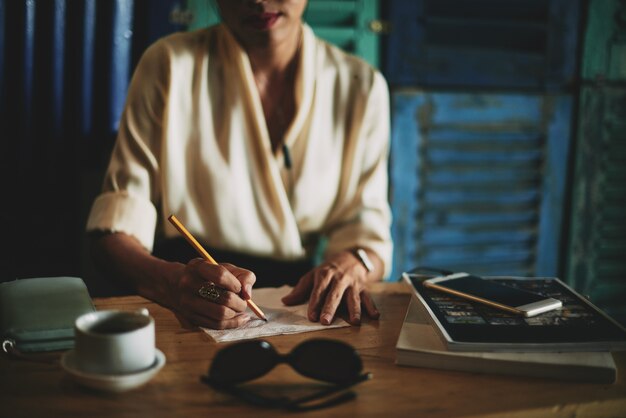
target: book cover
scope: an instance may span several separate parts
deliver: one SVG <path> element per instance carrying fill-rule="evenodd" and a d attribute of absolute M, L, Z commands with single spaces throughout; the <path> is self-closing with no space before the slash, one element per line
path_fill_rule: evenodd
<path fill-rule="evenodd" d="M 598 383 L 614 383 L 617 375 L 616 367 L 611 352 L 456 352 L 448 350 L 427 318 L 427 314 L 416 299 L 412 297 L 400 334 L 396 347 L 396 363 L 399 365 L 449 370 L 560 379 Z"/>
<path fill-rule="evenodd" d="M 613 351 L 626 350 L 626 330 L 583 297 L 556 278 L 485 277 L 508 286 L 516 287 L 560 300 L 564 304 L 561 309 L 551 311 L 528 318 L 493 308 L 423 286 L 422 281 L 429 276 L 409 273 L 403 273 L 403 279 L 411 288 L 414 295 L 421 303 L 428 315 L 428 319 L 437 331 L 448 350 L 453 351 Z"/>

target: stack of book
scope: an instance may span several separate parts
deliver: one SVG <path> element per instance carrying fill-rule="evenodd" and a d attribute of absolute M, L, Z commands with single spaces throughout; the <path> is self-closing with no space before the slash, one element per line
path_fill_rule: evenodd
<path fill-rule="evenodd" d="M 403 279 L 411 288 L 413 294 L 396 347 L 398 365 L 487 373 L 540 377 L 600 383 L 614 383 L 618 373 L 610 351 L 626 350 L 626 330 L 587 300 L 556 278 L 533 278 L 499 277 L 486 278 L 506 285 L 533 291 L 563 301 L 563 308 L 527 318 L 425 287 L 421 283 L 427 277 L 404 272 Z"/>

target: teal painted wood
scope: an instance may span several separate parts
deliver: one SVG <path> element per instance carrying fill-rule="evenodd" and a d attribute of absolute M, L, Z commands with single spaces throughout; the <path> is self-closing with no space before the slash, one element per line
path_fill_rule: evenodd
<path fill-rule="evenodd" d="M 619 0 L 593 0 L 589 4 L 587 28 L 585 34 L 582 71 L 582 77 L 589 80 L 594 79 L 616 81 L 626 81 L 626 9 Z"/>
<path fill-rule="evenodd" d="M 623 83 L 626 78 L 626 60 L 624 47 L 626 43 L 626 3 L 612 0 L 591 0 L 587 17 L 582 71 L 583 83 L 581 94 L 573 182 L 573 192 L 566 278 L 569 284 L 589 296 L 591 300 L 626 326 L 626 257 L 626 185 L 626 90 Z"/>
<path fill-rule="evenodd" d="M 626 209 L 626 103 L 626 89 L 606 86 L 589 86 L 582 89 L 581 108 L 578 135 L 571 221 L 571 234 L 567 272 L 568 282 L 617 319 L 626 324 Z"/>
<path fill-rule="evenodd" d="M 318 36 L 364 59 L 374 66 L 379 68 L 379 40 L 378 35 L 370 30 L 370 23 L 378 18 L 378 0 L 309 0 L 308 6 L 303 19 L 308 22 Z"/>
<path fill-rule="evenodd" d="M 219 14 L 219 10 L 215 0 L 187 0 L 187 9 L 193 17 L 188 25 L 188 30 L 196 30 L 219 23 L 221 19 Z"/>
<path fill-rule="evenodd" d="M 392 278 L 415 265 L 433 266 L 454 270 L 467 270 L 480 274 L 557 275 L 560 255 L 566 164 L 570 140 L 571 97 L 564 95 L 483 94 L 401 91 L 392 93 L 393 107 L 390 174 L 391 184 L 391 202 L 394 218 L 392 232 L 395 248 Z"/>

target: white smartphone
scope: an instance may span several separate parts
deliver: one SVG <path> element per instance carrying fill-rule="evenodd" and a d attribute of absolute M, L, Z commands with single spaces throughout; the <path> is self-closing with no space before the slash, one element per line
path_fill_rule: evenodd
<path fill-rule="evenodd" d="M 556 299 L 519 289 L 507 286 L 466 273 L 456 273 L 451 275 L 435 277 L 422 282 L 424 286 L 478 302 L 503 310 L 529 317 L 548 311 L 562 307 L 562 302 Z"/>

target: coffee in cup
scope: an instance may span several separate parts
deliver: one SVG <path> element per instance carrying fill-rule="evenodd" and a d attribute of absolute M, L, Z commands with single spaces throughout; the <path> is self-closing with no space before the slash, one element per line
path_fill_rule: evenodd
<path fill-rule="evenodd" d="M 155 332 L 154 321 L 145 308 L 143 311 L 133 312 L 114 310 L 106 310 L 88 313 L 81 316 L 75 321 L 75 341 L 74 354 L 77 367 L 84 372 L 99 374 L 127 374 L 139 372 L 152 366 L 155 361 Z"/>

